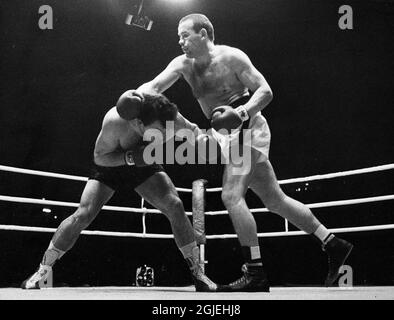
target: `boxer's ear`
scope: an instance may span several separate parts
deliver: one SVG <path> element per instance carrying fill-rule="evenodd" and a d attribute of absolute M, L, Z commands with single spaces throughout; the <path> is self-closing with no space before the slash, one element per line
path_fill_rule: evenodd
<path fill-rule="evenodd" d="M 134 118 L 136 125 L 137 123 L 138 128 L 143 132 L 145 131 L 145 126 L 141 119 L 136 118 L 135 120 Z"/>
<path fill-rule="evenodd" d="M 208 38 L 208 34 L 205 28 L 202 28 L 200 31 L 200 33 L 203 39 L 204 38 Z"/>

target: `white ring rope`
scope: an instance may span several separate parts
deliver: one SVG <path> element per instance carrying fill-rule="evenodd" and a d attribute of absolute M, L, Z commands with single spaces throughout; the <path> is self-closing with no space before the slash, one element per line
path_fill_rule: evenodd
<path fill-rule="evenodd" d="M 357 199 L 343 200 L 324 202 L 317 203 L 305 204 L 309 209 L 317 208 L 321 208 L 339 206 L 367 203 L 385 201 L 394 199 L 394 194 L 392 195 L 388 195 L 372 197 L 362 198 Z M 218 215 L 227 214 L 227 210 L 222 210 L 220 211 L 208 211 L 204 213 L 207 215 Z M 257 208 L 249 210 L 253 213 L 271 212 L 266 208 Z M 1 201 L 1 196 L 0 199 Z"/>
<path fill-rule="evenodd" d="M 0 195 L 0 201 L 12 202 L 19 203 L 23 203 L 36 204 L 56 206 L 74 207 L 78 207 L 79 203 L 64 202 L 60 201 L 34 199 L 34 198 L 19 197 L 9 196 Z M 114 206 L 103 206 L 102 210 L 106 210 L 124 212 L 147 213 L 161 213 L 161 211 L 156 209 L 138 208 L 133 208 Z"/>
<path fill-rule="evenodd" d="M 321 180 L 347 176 L 382 171 L 394 169 L 394 164 L 388 164 L 366 168 L 346 171 L 339 172 L 326 174 L 316 175 L 304 177 L 287 179 L 278 181 L 279 184 L 290 184 L 294 183 L 307 182 L 315 180 Z M 221 186 L 216 188 L 207 188 L 206 191 L 209 192 L 217 192 L 222 190 Z"/>
<path fill-rule="evenodd" d="M 333 233 L 340 233 L 361 232 L 370 231 L 385 230 L 389 230 L 394 229 L 394 224 L 387 224 L 385 225 L 377 225 L 369 226 L 355 227 L 337 228 L 333 228 L 327 229 Z M 258 237 L 274 237 L 291 236 L 295 236 L 308 235 L 305 231 L 287 231 L 289 232 L 284 231 L 285 232 L 271 232 L 257 233 Z M 208 235 L 205 237 L 209 240 L 210 239 L 220 239 L 237 238 L 238 236 L 234 234 L 223 234 L 221 235 Z"/>
<path fill-rule="evenodd" d="M 142 233 L 120 232 L 102 231 L 84 230 L 80 233 L 87 235 L 105 236 L 126 237 L 149 238 L 166 239 L 170 239 L 174 236 L 170 234 L 160 234 Z M 13 225 L 0 225 L 0 230 L 17 231 L 31 231 L 36 232 L 53 233 L 57 230 L 56 228 L 36 227 L 32 227 Z"/>
<path fill-rule="evenodd" d="M 15 167 L 0 165 L 0 170 L 3 171 L 33 175 L 43 176 L 46 177 L 59 178 L 69 180 L 81 181 L 85 181 L 85 182 L 89 179 L 86 177 L 63 174 L 47 172 L 35 170 L 19 168 Z"/>
<path fill-rule="evenodd" d="M 355 199 L 334 201 L 324 202 L 319 203 L 305 204 L 309 208 L 320 208 L 338 206 L 350 205 L 383 201 L 394 200 L 394 194 L 392 195 L 388 195 Z M 57 201 L 49 200 L 43 200 L 31 198 L 8 196 L 0 195 L 0 201 L 19 203 L 39 204 L 46 205 L 58 206 L 73 207 L 78 207 L 80 203 L 74 203 Z M 101 209 L 105 210 L 125 212 L 132 212 L 145 214 L 146 213 L 160 213 L 162 212 L 156 209 L 138 208 L 134 208 L 111 206 L 105 206 Z M 204 215 L 223 215 L 228 213 L 227 210 L 223 210 L 219 211 L 206 211 Z M 253 213 L 258 213 L 269 212 L 268 208 L 257 208 L 249 210 Z M 186 211 L 186 215 L 192 215 L 192 212 Z"/>
<path fill-rule="evenodd" d="M 288 179 L 284 180 L 279 180 L 279 184 L 286 184 L 304 182 L 315 180 L 320 180 L 359 174 L 369 173 L 387 170 L 394 169 L 394 164 L 388 164 L 360 169 L 339 172 L 305 177 Z M 86 177 L 78 176 L 47 172 L 35 170 L 18 168 L 9 166 L 0 165 L 0 171 L 5 171 L 17 173 L 22 173 L 26 174 L 43 176 L 57 178 L 80 181 L 86 181 L 89 179 Z M 207 188 L 206 191 L 211 192 L 221 191 L 223 188 Z M 186 188 L 175 188 L 181 192 L 192 192 L 192 189 Z"/>
<path fill-rule="evenodd" d="M 88 181 L 88 177 L 79 176 L 63 174 L 47 172 L 35 170 L 19 168 L 15 167 L 0 165 L 0 171 L 12 172 L 16 173 L 20 173 L 32 175 L 43 176 L 47 177 L 64 179 L 69 180 L 80 181 L 84 181 L 84 182 Z M 177 186 L 176 190 L 180 192 L 192 192 L 192 189 L 184 188 L 178 188 Z"/>
<path fill-rule="evenodd" d="M 86 235 L 105 236 L 122 237 L 153 238 L 158 239 L 173 239 L 173 234 L 160 234 L 140 233 L 120 232 L 102 231 L 84 230 L 80 233 Z M 335 233 L 363 232 L 368 231 L 387 230 L 394 229 L 394 224 L 387 224 L 385 225 L 381 225 L 357 227 L 339 228 L 333 228 L 328 230 Z M 57 230 L 54 228 L 21 226 L 17 225 L 0 225 L 0 230 L 15 231 L 34 232 L 53 233 Z M 308 235 L 303 231 L 286 231 L 284 232 L 272 232 L 258 233 L 258 237 L 271 237 L 294 236 Z M 218 235 L 206 235 L 207 240 L 220 239 L 237 238 L 237 235 L 233 234 L 222 234 Z"/>
<path fill-rule="evenodd" d="M 286 184 L 333 178 L 344 176 L 394 169 L 394 164 L 388 164 L 386 165 L 378 166 L 362 169 L 353 170 L 321 175 L 317 175 L 301 178 L 288 179 L 279 181 L 280 184 Z M 317 208 L 339 206 L 390 200 L 394 200 L 394 195 L 383 196 L 355 199 L 306 204 L 310 208 Z M 142 233 L 118 232 L 84 230 L 81 234 L 92 235 L 126 237 L 153 238 L 168 239 L 174 236 L 170 234 L 154 234 L 146 233 L 145 227 Z M 0 170 L 5 171 L 50 177 L 81 181 L 88 181 L 87 177 L 60 174 L 0 165 Z M 80 203 L 63 202 L 50 200 L 8 196 L 0 195 L 0 201 L 58 206 L 74 207 L 78 207 Z M 330 231 L 339 233 L 344 232 L 355 232 L 394 229 L 394 224 L 381 225 L 358 227 L 329 229 Z M 43 232 L 56 232 L 55 228 L 33 227 L 10 225 L 0 225 L 0 230 L 28 231 Z M 103 206 L 102 210 L 143 213 L 144 217 L 146 213 L 160 213 L 160 211 L 155 209 L 121 207 L 115 206 Z M 286 228 L 285 232 L 272 232 L 258 233 L 258 237 L 271 237 L 301 235 L 307 234 L 302 231 L 290 231 Z M 236 234 L 224 234 L 220 235 L 208 235 L 206 239 L 216 239 L 237 238 Z M 227 214 L 227 210 L 221 211 L 207 211 L 205 215 L 212 215 Z M 267 208 L 251 209 L 251 213 L 269 212 Z M 210 188 L 205 191 L 212 192 L 221 191 L 223 188 Z M 176 188 L 177 191 L 188 192 L 192 192 L 192 189 L 180 188 Z M 192 215 L 192 212 L 186 212 L 187 215 Z"/>

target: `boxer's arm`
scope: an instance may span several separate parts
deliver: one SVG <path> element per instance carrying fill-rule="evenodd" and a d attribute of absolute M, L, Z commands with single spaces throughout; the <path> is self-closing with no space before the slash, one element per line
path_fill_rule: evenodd
<path fill-rule="evenodd" d="M 247 88 L 254 93 L 250 99 L 244 106 L 248 113 L 250 118 L 251 117 L 266 107 L 271 101 L 273 97 L 272 91 L 269 85 L 264 77 L 254 66 L 247 55 L 240 50 L 234 48 L 234 52 L 232 54 L 232 61 L 236 74 L 239 79 Z"/>
<path fill-rule="evenodd" d="M 125 152 L 119 150 L 119 127 L 115 120 L 111 119 L 104 119 L 103 123 L 102 128 L 96 140 L 94 152 L 94 163 L 100 166 L 111 167 L 121 166 L 126 164 L 125 159 Z"/>
<path fill-rule="evenodd" d="M 176 136 L 178 131 L 182 129 L 186 129 L 192 131 L 196 137 L 204 133 L 196 124 L 191 122 L 187 119 L 179 112 L 175 121 L 175 134 Z M 179 136 L 181 136 L 182 135 L 177 135 Z"/>
<path fill-rule="evenodd" d="M 138 92 L 152 94 L 157 94 L 161 93 L 165 91 L 170 87 L 180 78 L 182 74 L 183 64 L 183 59 L 181 55 L 172 60 L 164 70 L 152 80 L 141 85 L 137 90 Z"/>

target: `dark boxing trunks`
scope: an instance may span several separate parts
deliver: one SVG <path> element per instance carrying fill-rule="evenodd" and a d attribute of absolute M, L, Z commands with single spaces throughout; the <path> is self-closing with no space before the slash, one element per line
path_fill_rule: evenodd
<path fill-rule="evenodd" d="M 252 97 L 248 95 L 246 96 L 241 97 L 229 104 L 231 106 L 234 108 L 238 107 L 238 106 L 246 104 L 250 99 Z"/>
<path fill-rule="evenodd" d="M 129 166 L 125 165 L 116 167 L 104 167 L 93 164 L 93 165 L 89 179 L 97 180 L 103 183 L 112 189 L 116 191 L 120 188 L 125 187 L 134 189 L 156 173 L 164 171 L 163 167 L 161 165 L 155 164 L 148 166 L 143 167 Z"/>

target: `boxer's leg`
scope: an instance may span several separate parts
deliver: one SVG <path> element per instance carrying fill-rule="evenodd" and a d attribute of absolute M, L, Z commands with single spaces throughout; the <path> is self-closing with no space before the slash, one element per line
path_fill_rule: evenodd
<path fill-rule="evenodd" d="M 251 153 L 247 156 L 244 151 L 243 159 L 249 159 L 250 170 L 243 171 L 236 165 L 232 163 L 226 165 L 224 171 L 223 177 L 222 200 L 229 214 L 240 243 L 245 263 L 243 270 L 245 274 L 239 279 L 225 287 L 223 291 L 269 291 L 268 281 L 263 270 L 260 248 L 257 235 L 257 229 L 255 220 L 246 203 L 245 199 L 245 195 L 251 180 L 253 179 L 254 169 L 258 156 L 257 152 L 249 148 L 247 151 Z"/>
<path fill-rule="evenodd" d="M 194 280 L 197 291 L 216 291 L 217 285 L 211 281 L 208 277 L 203 274 L 199 264 L 199 251 L 195 239 L 193 227 L 184 210 L 183 204 L 172 182 L 166 173 L 164 171 L 157 172 L 146 180 L 135 189 L 143 198 L 163 213 L 168 218 L 174 235 L 175 241 L 190 269 Z"/>
<path fill-rule="evenodd" d="M 184 210 L 183 203 L 180 198 L 173 183 L 165 172 L 157 172 L 146 180 L 135 189 L 138 194 L 164 214 L 168 218 L 173 232 L 176 244 L 180 248 L 194 241 L 194 232 L 190 221 L 187 217 Z"/>
<path fill-rule="evenodd" d="M 272 166 L 269 160 L 258 163 L 256 166 L 250 187 L 261 199 L 269 211 L 278 214 L 289 221 L 300 229 L 313 236 L 321 242 L 323 250 L 327 251 L 328 257 L 328 274 L 325 283 L 328 286 L 332 285 L 339 275 L 339 269 L 343 264 L 352 249 L 352 245 L 344 240 L 336 237 L 328 231 L 324 225 L 316 218 L 308 207 L 302 203 L 289 197 L 281 190 Z"/>
<path fill-rule="evenodd" d="M 99 212 L 104 204 L 110 199 L 114 192 L 114 190 L 102 183 L 96 180 L 88 180 L 81 197 L 80 203 L 78 209 L 70 216 L 62 222 L 56 231 L 47 249 L 44 254 L 38 270 L 21 284 L 22 289 L 39 289 L 39 282 L 46 279 L 56 261 L 62 257 L 74 244 L 78 238 L 82 230 L 84 229 L 92 222 Z"/>
<path fill-rule="evenodd" d="M 269 211 L 278 214 L 292 223 L 302 230 L 309 234 L 311 234 L 315 232 L 321 224 L 318 220 L 312 213 L 310 209 L 300 202 L 289 197 L 284 193 L 280 187 L 270 161 L 268 160 L 263 162 L 257 163 L 252 180 L 249 187 L 257 194 Z M 325 235 L 326 236 L 330 235 L 329 234 L 328 230 Z"/>
<path fill-rule="evenodd" d="M 114 193 L 114 190 L 103 183 L 96 180 L 89 180 L 82 194 L 78 209 L 61 223 L 54 235 L 51 241 L 54 247 L 62 251 L 67 251 L 72 248 L 79 236 L 82 230 L 89 226 L 91 222 L 95 219 L 103 206 L 107 203 Z"/>

